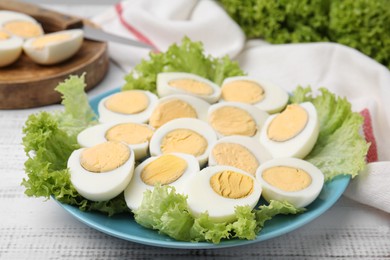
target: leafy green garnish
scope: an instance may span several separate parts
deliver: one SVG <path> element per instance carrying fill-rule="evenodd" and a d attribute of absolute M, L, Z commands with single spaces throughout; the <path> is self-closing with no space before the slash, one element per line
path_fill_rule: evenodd
<path fill-rule="evenodd" d="M 157 185 L 152 191 L 148 190 L 144 193 L 142 204 L 138 209 L 134 211 L 134 217 L 137 223 L 145 227 L 155 229 L 162 233 L 180 241 L 191 241 L 196 242 L 205 241 L 214 243 L 218 243 L 223 239 L 230 239 L 234 238 L 245 239 L 255 239 L 259 231 L 263 228 L 265 221 L 270 219 L 274 216 L 280 214 L 296 214 L 302 212 L 304 209 L 297 209 L 287 202 L 271 201 L 269 205 L 263 205 L 258 209 L 251 210 L 250 206 L 241 206 L 236 208 L 236 219 L 231 222 L 216 222 L 209 219 L 208 213 L 204 213 L 195 218 L 189 213 L 186 198 L 184 195 L 176 193 L 174 187 Z"/>
<path fill-rule="evenodd" d="M 347 174 L 353 177 L 363 170 L 366 164 L 365 158 L 368 151 L 369 145 L 359 133 L 363 122 L 362 116 L 358 113 L 352 112 L 350 103 L 344 98 L 338 97 L 324 88 L 319 89 L 320 95 L 314 96 L 310 87 L 304 88 L 298 87 L 290 98 L 290 102 L 299 103 L 307 101 L 312 102 L 316 109 L 319 117 L 320 125 L 320 132 L 316 144 L 311 152 L 305 159 L 318 167 L 324 173 L 325 181 L 329 180 L 340 174 Z"/>
<path fill-rule="evenodd" d="M 390 69 L 390 1 L 386 0 L 268 0 L 251 0 L 247 1 L 233 0 L 220 0 L 221 4 L 234 20 L 238 23 L 249 38 L 260 37 L 271 43 L 320 42 L 328 41 L 337 42 L 355 48 L 386 66 Z"/>
<path fill-rule="evenodd" d="M 146 90 L 156 93 L 156 82 L 157 74 L 161 72 L 184 72 L 196 74 L 212 81 L 219 85 L 220 85 L 225 78 L 228 77 L 244 75 L 237 62 L 233 62 L 230 58 L 226 56 L 222 58 L 215 58 L 204 55 L 203 45 L 199 42 L 192 42 L 189 38 L 184 37 L 180 46 L 176 44 L 171 45 L 167 51 L 162 53 L 150 53 L 150 59 L 141 61 L 125 78 L 127 83 L 123 86 L 123 90 L 139 89 Z"/>

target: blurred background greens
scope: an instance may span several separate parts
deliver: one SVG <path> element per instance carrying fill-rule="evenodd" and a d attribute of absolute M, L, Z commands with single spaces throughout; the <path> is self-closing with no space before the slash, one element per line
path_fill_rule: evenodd
<path fill-rule="evenodd" d="M 325 41 L 336 42 L 352 47 L 373 58 L 390 69 L 390 0 L 244 0 L 219 0 L 222 5 L 232 18 L 241 26 L 248 38 L 262 38 L 268 42 L 277 44 L 284 43 L 313 42 Z"/>

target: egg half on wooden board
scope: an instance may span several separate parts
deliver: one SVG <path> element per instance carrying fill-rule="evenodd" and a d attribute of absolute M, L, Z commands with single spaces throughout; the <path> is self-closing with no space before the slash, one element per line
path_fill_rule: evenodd
<path fill-rule="evenodd" d="M 135 168 L 134 175 L 131 181 L 124 191 L 125 200 L 127 205 L 130 209 L 135 210 L 141 205 L 144 193 L 147 190 L 153 190 L 154 186 L 158 184 L 161 185 L 167 185 L 175 187 L 176 193 L 186 194 L 186 186 L 191 176 L 198 174 L 200 170 L 198 160 L 192 155 L 180 153 L 170 153 L 162 155 L 150 157 L 144 161 Z"/>
<path fill-rule="evenodd" d="M 298 208 L 305 207 L 307 206 L 315 200 L 321 191 L 324 183 L 324 175 L 319 169 L 310 163 L 301 159 L 293 158 L 278 158 L 266 162 L 257 169 L 256 178 L 261 184 L 263 191 L 262 196 L 268 201 L 273 200 L 286 201 Z"/>
<path fill-rule="evenodd" d="M 27 56 L 31 58 L 35 62 L 39 64 L 46 65 L 50 65 L 59 63 L 64 61 L 70 58 L 75 54 L 76 54 L 81 47 L 83 42 L 83 31 L 80 29 L 74 29 L 70 30 L 67 30 L 51 33 L 36 37 L 26 40 L 23 45 L 23 49 Z"/>
<path fill-rule="evenodd" d="M 13 63 L 19 58 L 22 53 L 22 49 L 23 41 L 21 38 L 11 35 L 8 33 L 0 29 L 0 67 L 4 67 L 9 65 Z"/>
<path fill-rule="evenodd" d="M 6 11 L 0 10 L 0 29 L 14 36 L 19 37 L 25 40 L 28 39 L 40 36 L 44 34 L 44 32 L 41 25 L 32 17 L 22 13 L 11 11 Z"/>
<path fill-rule="evenodd" d="M 125 143 L 110 141 L 88 148 L 83 148 L 73 151 L 68 160 L 68 166 L 71 178 L 71 182 L 79 194 L 85 198 L 94 201 L 107 201 L 119 195 L 128 185 L 133 175 L 134 167 L 134 153 Z"/>

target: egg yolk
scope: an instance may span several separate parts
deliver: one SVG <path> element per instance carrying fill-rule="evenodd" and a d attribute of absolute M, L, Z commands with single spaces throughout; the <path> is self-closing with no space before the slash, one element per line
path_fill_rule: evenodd
<path fill-rule="evenodd" d="M 3 25 L 3 28 L 9 32 L 17 36 L 28 38 L 35 37 L 42 35 L 42 31 L 40 25 L 29 21 L 10 21 Z"/>
<path fill-rule="evenodd" d="M 257 130 L 256 124 L 252 117 L 249 113 L 242 109 L 235 107 L 230 106 L 226 106 L 220 108 L 216 110 L 210 115 L 209 120 L 210 123 L 213 128 L 220 133 L 225 136 L 233 135 L 254 136 Z"/>
<path fill-rule="evenodd" d="M 247 80 L 237 80 L 224 84 L 221 89 L 222 94 L 222 98 L 227 101 L 244 102 L 242 103 L 254 104 L 264 99 L 264 94 L 265 96 L 264 90 L 260 85 L 255 82 Z"/>
<path fill-rule="evenodd" d="M 203 82 L 197 80 L 191 79 L 173 79 L 168 82 L 168 85 L 175 88 L 197 95 L 209 95 L 213 93 L 213 89 L 207 84 Z"/>
<path fill-rule="evenodd" d="M 161 144 L 161 151 L 164 153 L 178 152 L 183 153 L 194 155 L 195 157 L 204 154 L 208 144 L 205 138 L 199 134 L 191 130 L 187 129 L 177 129 L 170 132 L 163 137 Z"/>
<path fill-rule="evenodd" d="M 298 135 L 305 127 L 308 121 L 308 113 L 304 108 L 297 104 L 293 104 L 287 106 L 285 110 L 274 118 L 269 125 L 267 132 L 268 138 L 274 141 L 283 142 L 288 140 Z"/>
<path fill-rule="evenodd" d="M 5 33 L 7 32 L 0 31 L 0 42 L 2 40 L 6 40 L 10 38 L 9 34 Z"/>
<path fill-rule="evenodd" d="M 253 185 L 254 187 L 253 179 L 248 176 L 232 171 L 226 170 L 228 171 L 224 171 L 214 174 L 210 179 L 210 184 L 213 190 L 218 194 L 226 198 L 234 199 L 238 199 L 246 197 L 250 195 L 253 191 Z"/>
<path fill-rule="evenodd" d="M 187 168 L 187 164 L 185 160 L 179 157 L 172 155 L 163 155 L 158 158 L 145 166 L 141 173 L 141 177 L 142 181 L 148 185 L 155 186 L 158 182 L 162 185 L 166 185 L 171 183 L 175 181 L 181 177 Z"/>
<path fill-rule="evenodd" d="M 84 149 L 81 153 L 80 158 L 80 163 L 83 168 L 91 172 L 97 173 L 106 172 L 116 169 L 123 165 L 129 158 L 131 153 L 129 148 L 125 144 L 118 142 L 106 142 L 97 145 L 93 147 Z"/>
<path fill-rule="evenodd" d="M 212 151 L 212 153 L 216 161 L 220 165 L 224 165 L 233 166 L 237 168 L 241 169 L 255 176 L 256 170 L 259 166 L 259 164 L 255 156 L 245 147 L 239 144 L 231 143 L 220 143 L 215 145 Z"/>
<path fill-rule="evenodd" d="M 114 112 L 125 114 L 135 114 L 139 113 L 143 111 L 148 107 L 149 103 L 149 99 L 145 93 L 138 91 L 123 91 L 112 96 L 106 100 L 105 104 L 106 108 Z"/>
<path fill-rule="evenodd" d="M 311 184 L 312 180 L 310 175 L 306 172 L 304 170 L 291 167 L 283 166 L 272 167 L 267 169 L 263 172 L 262 177 L 265 181 L 271 185 L 284 191 L 291 192 L 299 191 L 305 189 Z"/>
<path fill-rule="evenodd" d="M 68 33 L 57 33 L 59 34 L 54 34 L 43 36 L 38 38 L 32 42 L 32 46 L 35 48 L 40 49 L 44 48 L 45 46 L 49 44 L 54 43 L 65 41 L 71 39 L 71 35 Z"/>
<path fill-rule="evenodd" d="M 123 124 L 120 124 L 113 127 L 109 129 L 106 133 L 105 138 L 109 141 L 122 141 L 128 144 L 137 144 L 144 143 L 150 141 L 151 138 L 154 132 L 154 131 L 145 125 L 143 125 L 132 123 L 127 123 Z"/>
<path fill-rule="evenodd" d="M 152 114 L 149 120 L 149 124 L 155 128 L 161 127 L 164 124 L 174 119 L 181 118 L 197 118 L 197 114 L 195 110 L 191 105 L 184 101 L 177 99 L 172 99 L 174 100 L 169 100 L 158 105 Z"/>

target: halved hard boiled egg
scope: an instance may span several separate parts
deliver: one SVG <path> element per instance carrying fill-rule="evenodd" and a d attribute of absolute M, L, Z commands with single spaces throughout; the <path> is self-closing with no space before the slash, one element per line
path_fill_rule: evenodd
<path fill-rule="evenodd" d="M 260 185 L 254 177 L 246 172 L 234 167 L 228 166 L 220 166 L 211 166 L 205 168 L 191 178 L 187 186 L 188 208 L 191 214 L 196 217 L 203 213 L 207 212 L 211 220 L 216 222 L 231 221 L 235 219 L 235 208 L 238 206 L 248 206 L 254 209 L 261 195 L 262 190 Z"/>
<path fill-rule="evenodd" d="M 263 125 L 266 120 L 269 116 L 269 114 L 251 105 L 237 102 L 223 102 L 210 106 L 208 113 L 208 121 L 209 123 L 217 133 L 219 137 L 235 135 L 249 136 L 250 137 L 258 136 Z"/>
<path fill-rule="evenodd" d="M 172 153 L 148 158 L 136 167 L 133 178 L 125 190 L 124 194 L 127 206 L 132 210 L 136 210 L 141 204 L 145 190 L 152 190 L 156 184 L 173 186 L 178 193 L 186 193 L 186 185 L 190 178 L 192 176 L 199 173 L 199 165 L 197 159 L 191 155 L 179 153 Z"/>
<path fill-rule="evenodd" d="M 298 208 L 305 207 L 314 201 L 321 191 L 324 183 L 324 175 L 317 167 L 306 161 L 295 158 L 278 158 L 266 162 L 259 167 L 256 173 L 256 178 L 260 183 L 263 189 L 262 196 L 268 201 L 273 200 L 286 201 Z"/>
<path fill-rule="evenodd" d="M 147 123 L 154 109 L 157 104 L 158 99 L 156 95 L 148 91 L 138 90 L 129 90 L 127 91 L 122 91 L 108 96 L 104 98 L 99 102 L 98 106 L 99 118 L 99 122 L 103 123 L 114 122 L 124 122 Z"/>
<path fill-rule="evenodd" d="M 96 145 L 102 143 L 109 141 L 117 141 L 125 143 L 134 151 L 135 160 L 139 160 L 147 156 L 149 147 L 149 142 L 155 130 L 150 126 L 145 124 L 133 123 L 105 123 L 103 124 L 99 124 L 85 129 L 78 134 L 77 139 L 78 143 L 83 147 L 91 147 Z"/>
<path fill-rule="evenodd" d="M 24 43 L 23 48 L 24 52 L 35 62 L 39 64 L 48 65 L 59 63 L 66 60 L 70 58 L 81 48 L 83 41 L 83 31 L 80 29 L 72 29 L 43 35 L 38 37 L 31 38 Z"/>
<path fill-rule="evenodd" d="M 252 138 L 244 136 L 229 136 L 219 139 L 212 147 L 209 155 L 208 166 L 219 165 L 226 165 L 235 167 L 240 169 L 254 176 L 258 167 L 263 163 L 273 158 L 266 149 L 256 140 Z"/>
<path fill-rule="evenodd" d="M 110 141 L 88 148 L 83 148 L 73 151 L 68 160 L 68 166 L 71 177 L 71 182 L 79 194 L 85 198 L 94 201 L 107 201 L 119 195 L 128 185 L 133 175 L 134 165 L 134 154 L 130 148 L 123 143 Z"/>
<path fill-rule="evenodd" d="M 256 106 L 260 109 L 269 113 L 275 113 L 281 111 L 286 105 L 288 101 L 288 93 L 276 85 L 270 82 L 265 81 L 246 76 L 239 76 L 235 77 L 226 78 L 223 82 L 221 88 L 221 101 L 241 102 Z"/>
<path fill-rule="evenodd" d="M 3 67 L 11 64 L 15 62 L 20 56 L 22 52 L 23 39 L 19 38 L 11 35 L 5 32 L 0 30 L 0 67 Z"/>
<path fill-rule="evenodd" d="M 23 39 L 28 39 L 40 36 L 44 34 L 44 32 L 41 25 L 32 17 L 22 13 L 10 11 L 0 11 L 0 29 L 12 35 L 19 37 Z"/>
<path fill-rule="evenodd" d="M 149 124 L 155 128 L 159 128 L 164 124 L 174 119 L 181 118 L 197 118 L 206 121 L 207 119 L 207 112 L 210 105 L 205 101 L 199 98 L 187 95 L 175 94 L 177 95 L 171 95 L 161 98 L 152 113 L 149 120 Z"/>
<path fill-rule="evenodd" d="M 220 87 L 211 81 L 195 74 L 180 72 L 166 72 L 157 74 L 157 91 L 159 96 L 162 97 L 175 94 L 183 94 L 195 96 L 199 98 L 203 99 L 209 103 L 214 103 L 218 101 L 220 97 L 221 92 Z"/>
<path fill-rule="evenodd" d="M 156 130 L 150 141 L 150 154 L 153 156 L 157 156 L 162 154 L 173 153 L 175 152 L 189 154 L 195 156 L 201 166 L 206 164 L 211 147 L 217 140 L 216 132 L 205 122 L 201 120 L 192 118 L 180 118 L 171 121 L 165 124 Z"/>
<path fill-rule="evenodd" d="M 311 151 L 315 144 L 319 134 L 319 122 L 316 109 L 312 103 L 308 102 L 306 102 L 299 104 L 289 104 L 283 112 L 270 116 L 265 123 L 260 135 L 260 141 L 269 151 L 274 158 L 289 157 L 304 158 Z"/>

